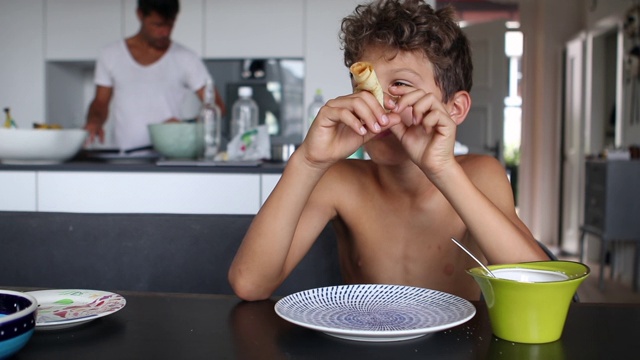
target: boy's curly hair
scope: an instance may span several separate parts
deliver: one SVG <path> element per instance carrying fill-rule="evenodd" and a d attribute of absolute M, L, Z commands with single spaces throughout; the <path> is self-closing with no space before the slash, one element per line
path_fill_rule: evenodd
<path fill-rule="evenodd" d="M 433 65 L 436 84 L 442 91 L 444 103 L 448 102 L 458 90 L 470 91 L 472 84 L 472 72 L 473 68 L 468 40 L 455 20 L 455 10 L 449 6 L 436 11 L 421 0 L 380 0 L 367 4 L 358 5 L 353 13 L 342 20 L 340 39 L 344 55 L 344 64 L 348 67 L 359 60 L 367 47 L 379 45 L 398 51 L 417 52 L 423 53 Z"/>

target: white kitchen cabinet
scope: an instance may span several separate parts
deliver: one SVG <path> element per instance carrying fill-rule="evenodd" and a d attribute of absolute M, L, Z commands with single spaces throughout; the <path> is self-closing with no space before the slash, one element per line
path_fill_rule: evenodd
<path fill-rule="evenodd" d="M 277 184 L 281 177 L 281 174 L 261 174 L 261 205 L 263 205 L 266 200 Z"/>
<path fill-rule="evenodd" d="M 305 45 L 304 55 L 306 68 L 305 91 L 305 107 L 311 103 L 316 89 L 322 89 L 324 101 L 347 94 L 352 91 L 348 70 L 345 66 L 338 36 L 340 31 L 342 19 L 353 12 L 357 4 L 361 3 L 361 0 L 306 0 Z"/>
<path fill-rule="evenodd" d="M 303 57 L 304 0 L 254 0 L 232 1 L 206 0 L 205 5 L 205 57 L 212 58 L 255 58 L 290 57 L 299 58 Z"/>
<path fill-rule="evenodd" d="M 123 37 L 123 4 L 121 0 L 46 0 L 45 7 L 45 32 L 46 36 L 45 49 L 47 60 L 92 60 L 96 59 L 100 49 L 107 44 Z"/>
<path fill-rule="evenodd" d="M 49 212 L 108 213 L 161 213 L 184 214 L 256 214 L 260 206 L 260 174 L 153 173 L 99 172 L 65 172 L 43 171 L 38 173 L 38 211 Z"/>
<path fill-rule="evenodd" d="M 43 62 L 44 58 L 43 44 L 44 40 L 44 27 L 43 20 L 44 6 L 42 0 L 0 0 L 0 23 L 2 27 L 0 31 L 0 47 L 1 51 L 0 64 L 0 107 L 11 107 L 12 114 L 19 127 L 31 127 L 33 122 L 42 122 L 44 118 L 45 100 L 43 88 L 45 79 Z"/>
<path fill-rule="evenodd" d="M 0 203 L 0 211 L 36 211 L 36 171 L 0 171 Z"/>
<path fill-rule="evenodd" d="M 203 22 L 204 0 L 180 0 L 180 9 L 172 34 L 172 39 L 194 51 L 199 55 L 202 56 L 204 52 L 204 27 Z M 140 23 L 136 14 L 137 4 L 137 0 L 124 0 L 124 37 L 129 37 L 137 33 L 140 28 Z"/>

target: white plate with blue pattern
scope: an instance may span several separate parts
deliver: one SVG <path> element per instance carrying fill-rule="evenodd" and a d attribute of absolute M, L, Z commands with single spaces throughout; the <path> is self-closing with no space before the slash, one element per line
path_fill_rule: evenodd
<path fill-rule="evenodd" d="M 284 319 L 292 323 L 337 337 L 350 340 L 377 342 L 409 340 L 444 330 L 465 323 L 475 315 L 476 309 L 469 301 L 448 293 L 422 288 L 395 285 L 365 284 L 361 285 L 347 285 L 317 288 L 291 294 L 279 300 L 275 306 L 276 313 Z"/>

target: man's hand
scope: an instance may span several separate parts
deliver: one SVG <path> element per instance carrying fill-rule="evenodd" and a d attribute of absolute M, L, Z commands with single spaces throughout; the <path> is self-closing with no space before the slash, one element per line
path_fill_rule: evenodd
<path fill-rule="evenodd" d="M 95 124 L 91 123 L 87 123 L 84 127 L 84 129 L 88 132 L 88 136 L 85 145 L 89 145 L 93 143 L 98 139 L 101 144 L 104 143 L 104 131 L 102 126 L 100 125 Z"/>

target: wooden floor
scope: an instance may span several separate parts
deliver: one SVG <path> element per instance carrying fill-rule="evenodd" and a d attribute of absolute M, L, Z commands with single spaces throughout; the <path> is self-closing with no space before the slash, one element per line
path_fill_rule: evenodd
<path fill-rule="evenodd" d="M 590 267 L 591 273 L 578 289 L 578 295 L 581 302 L 612 303 L 640 303 L 640 291 L 634 292 L 631 286 L 623 284 L 618 281 L 610 279 L 609 267 L 605 268 L 604 275 L 604 288 L 602 291 L 598 288 L 599 268 L 599 263 L 585 263 Z M 577 261 L 577 259 L 569 257 L 567 258 L 559 257 L 564 260 L 568 260 Z"/>

